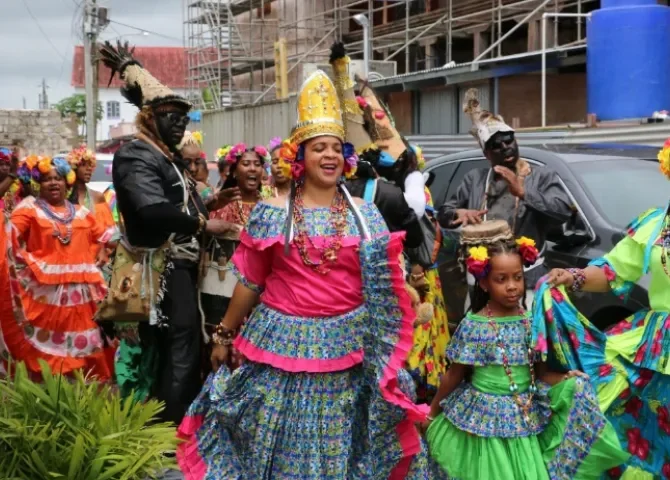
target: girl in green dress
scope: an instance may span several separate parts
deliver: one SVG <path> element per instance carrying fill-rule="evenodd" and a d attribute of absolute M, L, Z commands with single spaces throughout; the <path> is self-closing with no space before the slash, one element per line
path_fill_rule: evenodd
<path fill-rule="evenodd" d="M 605 471 L 624 462 L 628 456 L 621 448 L 615 432 L 601 413 L 586 375 L 578 371 L 559 373 L 536 361 L 530 341 L 530 316 L 520 307 L 525 291 L 523 267 L 534 263 L 538 253 L 533 240 L 524 237 L 515 240 L 506 221 L 492 221 L 463 228 L 462 243 L 467 270 L 477 279 L 471 310 L 460 324 L 447 350 L 450 366 L 431 405 L 426 434 L 432 456 L 451 479 L 468 480 L 506 479 L 515 480 L 576 479 L 599 479 Z"/>

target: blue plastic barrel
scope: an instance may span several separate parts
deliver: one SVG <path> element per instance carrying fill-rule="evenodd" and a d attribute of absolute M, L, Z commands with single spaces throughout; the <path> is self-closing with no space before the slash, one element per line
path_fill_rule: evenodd
<path fill-rule="evenodd" d="M 587 24 L 587 75 L 588 113 L 594 113 L 599 120 L 612 120 L 648 117 L 655 111 L 670 110 L 670 8 L 657 4 L 656 0 L 602 0 L 602 8 L 593 12 L 590 20 Z"/>

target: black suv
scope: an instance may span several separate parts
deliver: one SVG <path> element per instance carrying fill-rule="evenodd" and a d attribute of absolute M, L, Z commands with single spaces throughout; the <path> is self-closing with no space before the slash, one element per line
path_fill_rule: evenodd
<path fill-rule="evenodd" d="M 556 171 L 577 208 L 573 218 L 561 227 L 549 232 L 546 259 L 549 268 L 585 267 L 589 261 L 606 253 L 623 237 L 627 224 L 648 208 L 666 206 L 670 191 L 667 180 L 659 171 L 656 156 L 658 149 L 653 147 L 622 145 L 550 145 L 537 148 L 520 148 L 520 156 L 537 168 L 549 167 Z M 611 294 L 575 293 L 572 297 L 576 306 L 598 327 L 603 329 L 626 317 L 636 310 L 648 306 L 648 277 L 643 277 L 633 290 L 627 304 Z M 480 150 L 472 150 L 439 157 L 428 162 L 424 170 L 433 176 L 430 188 L 436 209 L 453 196 L 466 173 L 474 168 L 490 167 Z M 459 232 L 455 230 L 445 230 L 445 239 L 438 263 L 450 321 L 456 323 L 462 318 L 467 286 L 457 261 Z"/>

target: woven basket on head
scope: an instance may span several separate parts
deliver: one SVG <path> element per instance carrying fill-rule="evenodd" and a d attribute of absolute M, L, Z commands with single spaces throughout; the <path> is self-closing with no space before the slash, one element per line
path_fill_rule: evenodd
<path fill-rule="evenodd" d="M 487 244 L 491 244 L 501 241 L 507 241 L 513 239 L 513 234 L 507 222 L 503 220 L 490 220 L 477 224 L 464 226 L 461 235 L 461 241 L 462 245 L 467 246 Z"/>

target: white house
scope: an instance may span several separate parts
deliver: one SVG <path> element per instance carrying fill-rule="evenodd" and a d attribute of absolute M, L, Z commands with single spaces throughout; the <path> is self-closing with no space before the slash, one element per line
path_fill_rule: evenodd
<path fill-rule="evenodd" d="M 120 92 L 121 82 L 116 75 L 112 82 L 108 87 L 111 73 L 100 61 L 98 70 L 99 98 L 103 108 L 103 117 L 97 126 L 97 141 L 103 141 L 112 138 L 113 132 L 128 132 L 128 126 L 133 123 L 138 110 L 135 106 L 127 102 Z M 187 81 L 186 76 L 187 66 L 185 49 L 181 47 L 136 47 L 135 56 L 157 79 L 177 93 L 186 96 Z M 76 46 L 74 52 L 72 75 L 72 84 L 77 94 L 85 94 L 84 51 L 83 46 Z"/>

